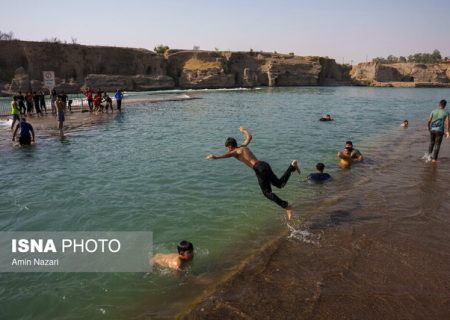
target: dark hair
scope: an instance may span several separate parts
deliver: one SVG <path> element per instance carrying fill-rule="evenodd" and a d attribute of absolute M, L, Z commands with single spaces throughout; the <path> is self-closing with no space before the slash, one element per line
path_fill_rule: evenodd
<path fill-rule="evenodd" d="M 187 251 L 193 251 L 194 249 L 193 244 L 191 242 L 184 240 L 177 245 L 178 254 L 179 253 Z"/>
<path fill-rule="evenodd" d="M 346 141 L 345 145 L 346 144 L 353 145 L 352 141 Z"/>
<path fill-rule="evenodd" d="M 234 138 L 230 137 L 228 137 L 225 142 L 225 147 L 229 147 L 229 146 L 233 147 L 237 147 L 237 142 Z"/>
<path fill-rule="evenodd" d="M 440 101 L 440 105 L 444 107 L 446 106 L 447 102 L 445 99 L 443 99 Z"/>
<path fill-rule="evenodd" d="M 316 165 L 316 169 L 320 171 L 320 172 L 324 172 L 323 171 L 325 167 L 326 166 L 322 163 L 317 163 Z"/>

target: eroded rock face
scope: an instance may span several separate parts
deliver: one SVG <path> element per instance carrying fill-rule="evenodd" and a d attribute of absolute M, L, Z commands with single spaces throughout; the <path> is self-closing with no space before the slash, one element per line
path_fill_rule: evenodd
<path fill-rule="evenodd" d="M 355 65 L 351 71 L 352 80 L 357 84 L 380 86 L 386 86 L 386 83 L 390 83 L 394 86 L 427 86 L 427 84 L 430 86 L 445 86 L 450 83 L 450 79 L 449 75 L 450 65 L 445 63 L 435 64 L 398 63 L 394 64 L 384 65 L 376 63 L 362 63 L 362 64 Z M 412 83 L 415 85 L 407 85 L 404 83 Z"/>
<path fill-rule="evenodd" d="M 126 90 L 144 90 L 167 89 L 176 87 L 185 88 L 221 88 L 267 86 L 298 86 L 305 85 L 342 84 L 346 83 L 348 70 L 337 65 L 332 59 L 304 57 L 261 52 L 232 52 L 181 50 L 170 50 L 163 56 L 144 49 L 101 47 L 51 43 L 19 41 L 3 41 L 0 53 L 0 81 L 8 83 L 5 91 L 12 92 L 42 89 L 42 71 L 54 71 L 56 78 L 56 91 L 79 92 L 83 86 L 110 91 L 119 88 Z"/>

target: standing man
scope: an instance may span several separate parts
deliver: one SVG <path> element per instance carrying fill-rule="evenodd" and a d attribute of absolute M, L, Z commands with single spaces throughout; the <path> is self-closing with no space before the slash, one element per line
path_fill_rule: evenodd
<path fill-rule="evenodd" d="M 115 92 L 115 97 L 117 104 L 117 108 L 120 113 L 121 111 L 121 105 L 123 97 L 123 94 L 120 89 L 117 89 L 116 94 Z"/>
<path fill-rule="evenodd" d="M 239 130 L 245 135 L 245 141 L 238 147 L 235 138 L 228 138 L 225 143 L 225 147 L 229 150 L 225 154 L 219 155 L 209 154 L 206 159 L 220 159 L 233 157 L 242 162 L 249 167 L 253 169 L 258 179 L 258 182 L 264 196 L 278 204 L 281 207 L 286 210 L 288 220 L 290 220 L 292 215 L 292 207 L 285 201 L 281 199 L 275 194 L 272 191 L 271 185 L 272 185 L 278 188 L 283 188 L 288 181 L 292 172 L 297 170 L 300 175 L 300 171 L 297 164 L 297 160 L 292 160 L 290 165 L 281 178 L 278 178 L 273 172 L 269 164 L 263 161 L 259 161 L 247 146 L 253 138 L 246 128 L 241 127 Z"/>
<path fill-rule="evenodd" d="M 31 92 L 32 91 L 30 91 L 26 93 L 25 99 L 27 111 L 28 116 L 29 115 L 31 115 L 33 111 L 33 96 Z"/>
<path fill-rule="evenodd" d="M 51 95 L 51 110 L 52 114 L 56 114 L 56 107 L 57 93 L 55 89 L 54 88 L 51 92 L 50 97 Z"/>
<path fill-rule="evenodd" d="M 23 96 L 22 92 L 18 92 L 17 99 L 19 108 L 22 115 L 26 114 L 26 107 L 24 102 L 25 100 L 24 94 Z"/>
<path fill-rule="evenodd" d="M 65 110 L 65 104 L 62 99 L 62 96 L 60 95 L 57 96 L 56 105 L 57 112 L 58 126 L 60 135 L 60 139 L 64 137 L 63 127 L 65 119 L 65 114 L 64 116 Z"/>
<path fill-rule="evenodd" d="M 444 135 L 444 127 L 448 128 L 447 129 L 446 137 L 449 138 L 450 132 L 449 113 L 445 109 L 447 102 L 446 100 L 441 100 L 439 103 L 439 108 L 432 111 L 428 120 L 428 129 L 430 132 L 430 142 L 428 150 L 427 161 L 431 160 L 435 164 L 437 161 L 441 143 Z M 434 148 L 433 156 L 430 155 L 432 154 Z"/>
<path fill-rule="evenodd" d="M 93 110 L 93 93 L 92 91 L 88 86 L 83 92 L 87 99 L 89 110 L 91 113 Z"/>
<path fill-rule="evenodd" d="M 19 141 L 20 145 L 31 145 L 31 142 L 35 143 L 35 134 L 33 128 L 31 124 L 27 123 L 25 118 L 22 118 L 22 121 L 18 123 L 14 132 L 13 135 L 12 141 L 15 141 L 15 138 L 17 133 L 20 127 L 20 132 Z"/>
<path fill-rule="evenodd" d="M 20 112 L 17 101 L 17 97 L 15 96 L 14 96 L 12 101 L 11 102 L 11 115 L 13 119 L 12 125 L 11 126 L 11 130 L 13 130 L 14 126 L 14 125 L 16 122 L 16 121 L 20 123 Z"/>

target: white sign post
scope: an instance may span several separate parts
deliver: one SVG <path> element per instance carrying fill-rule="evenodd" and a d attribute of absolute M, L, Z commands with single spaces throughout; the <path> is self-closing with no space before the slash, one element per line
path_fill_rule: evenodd
<path fill-rule="evenodd" d="M 43 71 L 43 77 L 44 87 L 48 88 L 50 92 L 52 91 L 55 86 L 55 78 L 54 71 Z"/>

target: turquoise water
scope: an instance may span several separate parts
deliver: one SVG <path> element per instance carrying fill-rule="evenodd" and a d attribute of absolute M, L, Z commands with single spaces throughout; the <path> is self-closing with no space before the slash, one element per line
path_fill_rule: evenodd
<path fill-rule="evenodd" d="M 234 159 L 205 160 L 207 153 L 223 153 L 225 137 L 232 136 L 242 140 L 238 128 L 245 125 L 254 136 L 250 148 L 259 159 L 269 162 L 276 173 L 281 174 L 287 167 L 291 159 L 298 159 L 304 173 L 313 172 L 315 164 L 320 161 L 325 163 L 329 172 L 337 177 L 341 174 L 337 168 L 336 153 L 349 138 L 366 156 L 379 145 L 380 137 L 394 140 L 402 120 L 409 119 L 412 130 L 424 129 L 427 116 L 441 98 L 449 98 L 449 89 L 415 89 L 336 87 L 290 88 L 231 91 L 203 91 L 196 93 L 201 99 L 134 106 L 96 126 L 68 133 L 67 139 L 62 142 L 52 137 L 38 137 L 38 143 L 31 148 L 3 147 L 0 151 L 1 168 L 0 231 L 18 230 L 23 231 L 148 231 L 154 234 L 154 252 L 174 252 L 177 241 L 184 239 L 192 240 L 196 249 L 196 256 L 186 275 L 178 276 L 169 273 L 137 274 L 131 273 L 65 274 L 0 274 L 0 319 L 31 319 L 126 318 L 144 316 L 167 317 L 189 304 L 196 295 L 234 267 L 255 248 L 286 226 L 282 210 L 262 196 L 252 171 Z M 274 191 L 282 198 L 294 202 L 294 208 L 302 215 L 300 198 L 313 194 L 314 188 L 306 184 L 303 173 L 301 178 L 294 174 L 285 189 Z M 336 120 L 329 123 L 318 122 L 319 118 L 328 113 Z"/>

